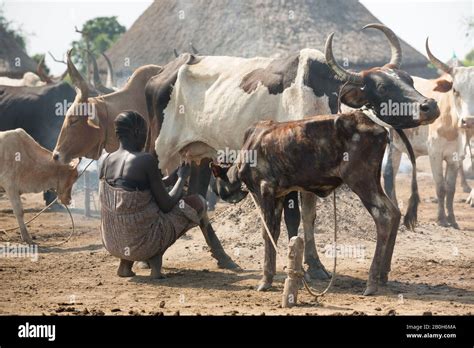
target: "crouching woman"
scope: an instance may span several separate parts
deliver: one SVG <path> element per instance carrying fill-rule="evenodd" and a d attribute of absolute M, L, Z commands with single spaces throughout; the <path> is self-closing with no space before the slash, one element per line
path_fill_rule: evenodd
<path fill-rule="evenodd" d="M 172 178 L 163 178 L 158 168 L 157 159 L 152 154 L 143 152 L 147 134 L 147 125 L 142 116 L 134 111 L 125 111 L 115 118 L 115 130 L 120 146 L 117 151 L 103 155 L 100 171 L 101 235 L 104 246 L 109 253 L 121 259 L 117 274 L 122 277 L 130 277 L 135 275 L 132 271 L 133 261 L 146 261 L 151 265 L 151 278 L 162 278 L 161 268 L 163 254 L 175 241 L 191 228 L 197 226 L 206 213 L 205 199 L 198 195 L 182 197 L 184 184 L 190 173 L 189 165 L 180 167 L 177 173 L 178 178 L 172 190 L 168 193 L 165 187 Z"/>

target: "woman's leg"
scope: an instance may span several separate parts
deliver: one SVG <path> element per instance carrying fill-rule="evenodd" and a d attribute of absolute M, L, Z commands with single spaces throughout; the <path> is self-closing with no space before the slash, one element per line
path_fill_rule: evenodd
<path fill-rule="evenodd" d="M 163 253 L 159 253 L 147 261 L 149 262 L 147 263 L 149 264 L 151 268 L 151 272 L 150 277 L 153 279 L 162 279 L 166 277 L 161 273 L 162 261 Z"/>
<path fill-rule="evenodd" d="M 135 276 L 135 274 L 132 270 L 132 267 L 134 262 L 129 260 L 121 259 L 120 262 L 119 269 L 118 267 L 117 275 L 120 277 L 131 277 Z"/>

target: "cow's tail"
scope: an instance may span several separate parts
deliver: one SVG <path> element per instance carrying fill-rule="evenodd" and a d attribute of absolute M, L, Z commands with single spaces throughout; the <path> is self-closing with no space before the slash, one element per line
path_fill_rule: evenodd
<path fill-rule="evenodd" d="M 409 199 L 407 210 L 404 219 L 404 225 L 409 229 L 413 230 L 417 222 L 417 211 L 418 205 L 420 201 L 418 190 L 417 179 L 416 164 L 416 160 L 414 152 L 409 140 L 406 135 L 402 129 L 395 129 L 399 135 L 403 142 L 408 152 L 412 167 L 411 195 Z"/>

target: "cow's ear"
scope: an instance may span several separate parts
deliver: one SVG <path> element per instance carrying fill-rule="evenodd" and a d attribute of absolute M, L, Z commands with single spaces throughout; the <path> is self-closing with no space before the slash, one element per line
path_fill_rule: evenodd
<path fill-rule="evenodd" d="M 443 79 L 440 79 L 436 80 L 436 85 L 433 90 L 438 92 L 445 93 L 451 90 L 453 83 L 450 81 Z"/>
<path fill-rule="evenodd" d="M 345 86 L 341 92 L 341 102 L 353 108 L 360 108 L 369 103 L 366 97 L 365 88 L 360 86 L 350 84 Z"/>

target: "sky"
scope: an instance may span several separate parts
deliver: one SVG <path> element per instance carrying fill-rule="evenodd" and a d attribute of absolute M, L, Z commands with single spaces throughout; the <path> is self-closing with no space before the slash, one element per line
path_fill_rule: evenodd
<path fill-rule="evenodd" d="M 80 34 L 75 33 L 74 26 L 81 28 L 83 23 L 89 19 L 100 16 L 117 16 L 119 22 L 128 29 L 152 2 L 151 0 L 126 1 L 122 0 L 80 0 L 47 1 L 37 0 L 0 0 L 0 4 L 3 8 L 5 16 L 27 34 L 27 49 L 29 54 L 43 53 L 49 50 L 57 57 L 63 55 L 70 46 L 71 41 L 80 39 Z M 401 38 L 425 55 L 424 45 L 426 37 L 430 36 L 430 46 L 434 54 L 444 61 L 450 59 L 454 53 L 462 59 L 474 46 L 474 30 L 470 38 L 466 36 L 468 17 L 474 17 L 474 0 L 361 0 L 360 2 L 382 22 L 388 26 Z M 64 65 L 55 62 L 47 55 L 46 62 L 54 74 L 60 74 L 64 69 Z"/>

